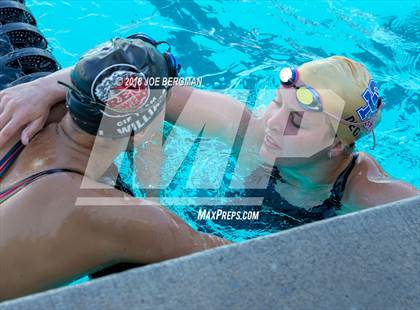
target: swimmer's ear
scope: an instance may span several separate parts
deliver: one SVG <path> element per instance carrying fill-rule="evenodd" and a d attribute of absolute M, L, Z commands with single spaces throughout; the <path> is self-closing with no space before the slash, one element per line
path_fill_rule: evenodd
<path fill-rule="evenodd" d="M 344 153 L 345 149 L 345 144 L 339 140 L 337 139 L 336 139 L 330 149 L 328 153 L 329 158 L 333 158 L 338 156 Z"/>

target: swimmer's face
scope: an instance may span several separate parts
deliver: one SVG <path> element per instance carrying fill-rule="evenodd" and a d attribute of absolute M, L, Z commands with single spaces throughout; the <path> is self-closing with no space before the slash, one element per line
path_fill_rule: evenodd
<path fill-rule="evenodd" d="M 296 93 L 295 89 L 281 87 L 277 90 L 275 99 L 271 102 L 266 111 L 264 116 L 265 132 L 263 143 L 260 149 L 260 156 L 268 163 L 276 163 L 283 166 L 299 166 L 313 161 L 314 150 L 314 144 L 321 145 L 325 145 L 325 141 L 329 140 L 335 136 L 325 114 L 319 112 L 307 111 L 301 108 L 296 98 Z M 296 82 L 298 86 L 303 85 L 303 81 Z"/>

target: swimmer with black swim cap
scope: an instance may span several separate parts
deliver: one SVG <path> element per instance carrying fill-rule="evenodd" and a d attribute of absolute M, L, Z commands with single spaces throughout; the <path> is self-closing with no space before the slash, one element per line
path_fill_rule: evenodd
<path fill-rule="evenodd" d="M 152 78 L 158 81 L 170 76 L 177 76 L 179 68 L 174 57 L 168 51 L 162 55 L 156 49 L 157 45 L 165 42 L 157 42 L 144 35 L 137 35 L 127 39 L 114 39 L 100 46 L 83 56 L 71 72 L 71 80 L 73 86 L 58 81 L 69 88 L 66 100 L 68 109 L 73 120 L 78 126 L 89 134 L 104 137 L 117 138 L 137 133 L 147 126 L 162 109 L 164 105 L 167 89 L 158 83 L 149 86 L 148 79 Z"/>
<path fill-rule="evenodd" d="M 225 244 L 226 240 L 194 231 L 180 219 L 156 202 L 135 199 L 116 189 L 100 183 L 101 178 L 108 172 L 109 165 L 126 146 L 122 141 L 132 135 L 142 143 L 148 136 L 142 132 L 153 130 L 160 124 L 159 115 L 163 113 L 167 89 L 158 86 L 148 87 L 141 82 L 136 85 L 129 85 L 131 78 L 164 77 L 176 75 L 178 67 L 173 56 L 168 53 L 161 54 L 153 43 L 140 37 L 129 39 L 114 39 L 92 50 L 82 57 L 72 72 L 66 102 L 69 110 L 60 122 L 52 122 L 36 135 L 26 147 L 21 144 L 17 134 L 2 151 L 3 162 L 12 163 L 1 175 L 0 203 L 2 231 L 0 264 L 3 268 L 0 284 L 0 300 L 16 297 L 68 282 L 81 275 L 95 272 L 111 265 L 125 262 L 147 264 Z M 91 174 L 85 172 L 93 146 L 100 156 L 96 156 Z M 81 197 L 92 202 L 87 205 L 76 201 Z M 89 183 L 91 187 L 81 189 L 82 180 Z M 128 125 L 130 130 L 122 131 L 122 124 Z M 101 206 L 104 202 L 108 203 L 106 208 Z"/>

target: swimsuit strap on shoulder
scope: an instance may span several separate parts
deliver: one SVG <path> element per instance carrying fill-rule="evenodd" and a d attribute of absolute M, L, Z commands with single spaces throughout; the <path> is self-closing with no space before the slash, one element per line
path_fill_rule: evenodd
<path fill-rule="evenodd" d="M 331 191 L 331 194 L 329 199 L 334 201 L 340 203 L 342 198 L 344 194 L 344 192 L 348 178 L 354 167 L 359 154 L 355 153 L 352 155 L 352 159 L 348 166 L 342 171 L 336 180 Z"/>
<path fill-rule="evenodd" d="M 1 191 L 0 192 L 0 204 L 2 203 L 24 188 L 26 186 L 33 182 L 41 177 L 52 174 L 59 173 L 76 173 L 82 175 L 84 175 L 80 172 L 72 169 L 62 168 L 53 168 L 55 169 L 50 169 L 36 173 L 20 181 L 14 183 L 6 189 Z"/>
<path fill-rule="evenodd" d="M 6 154 L 0 161 L 0 179 L 6 173 L 8 169 L 13 163 L 17 158 L 24 147 L 20 140 L 6 153 Z"/>

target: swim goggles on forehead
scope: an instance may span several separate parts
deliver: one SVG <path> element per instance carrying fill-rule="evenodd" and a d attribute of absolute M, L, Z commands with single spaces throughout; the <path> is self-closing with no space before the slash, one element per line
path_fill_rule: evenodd
<path fill-rule="evenodd" d="M 308 85 L 304 85 L 298 86 L 296 84 L 299 79 L 299 73 L 297 69 L 288 67 L 281 70 L 279 74 L 280 79 L 282 86 L 288 88 L 293 87 L 296 91 L 296 98 L 300 106 L 305 110 L 313 111 L 318 112 L 324 112 L 343 123 L 350 125 L 364 125 L 369 122 L 372 122 L 372 119 L 360 122 L 352 122 L 341 119 L 323 110 L 322 100 L 319 94 L 315 89 Z M 377 102 L 376 110 L 379 110 L 382 106 L 382 101 L 379 96 Z"/>
<path fill-rule="evenodd" d="M 376 107 L 369 107 L 375 111 L 371 117 L 360 118 L 365 120 L 364 121 L 358 122 L 342 119 L 326 111 L 323 111 L 323 107 L 321 98 L 319 94 L 315 89 L 308 85 L 302 85 L 298 86 L 297 83 L 299 79 L 299 73 L 297 68 L 288 67 L 281 70 L 279 74 L 280 80 L 283 87 L 288 88 L 293 87 L 296 91 L 296 98 L 299 105 L 305 110 L 317 112 L 324 112 L 341 123 L 351 126 L 355 126 L 363 128 L 369 132 L 372 132 L 375 147 L 376 141 L 373 129 L 375 123 L 378 115 L 378 111 L 382 108 L 382 101 L 378 94 L 377 99 Z M 375 88 L 376 84 L 371 80 L 369 84 L 369 88 Z M 370 91 L 377 92 L 377 89 Z"/>
<path fill-rule="evenodd" d="M 299 79 L 299 73 L 297 69 L 288 67 L 281 70 L 279 75 L 281 84 L 286 88 L 290 88 L 293 87 L 296 91 L 296 98 L 299 104 L 303 109 L 318 112 L 322 112 L 323 108 L 320 96 L 317 91 L 308 85 L 298 86 L 296 84 Z"/>
<path fill-rule="evenodd" d="M 169 71 L 170 76 L 175 77 L 177 77 L 181 68 L 181 65 L 177 63 L 176 59 L 175 58 L 171 52 L 171 45 L 166 41 L 157 41 L 152 38 L 149 36 L 143 33 L 139 33 L 128 36 L 127 39 L 139 39 L 152 45 L 157 48 L 160 44 L 166 44 L 168 47 L 167 51 L 163 53 L 163 55 L 167 63 L 169 68 L 170 73 Z"/>

